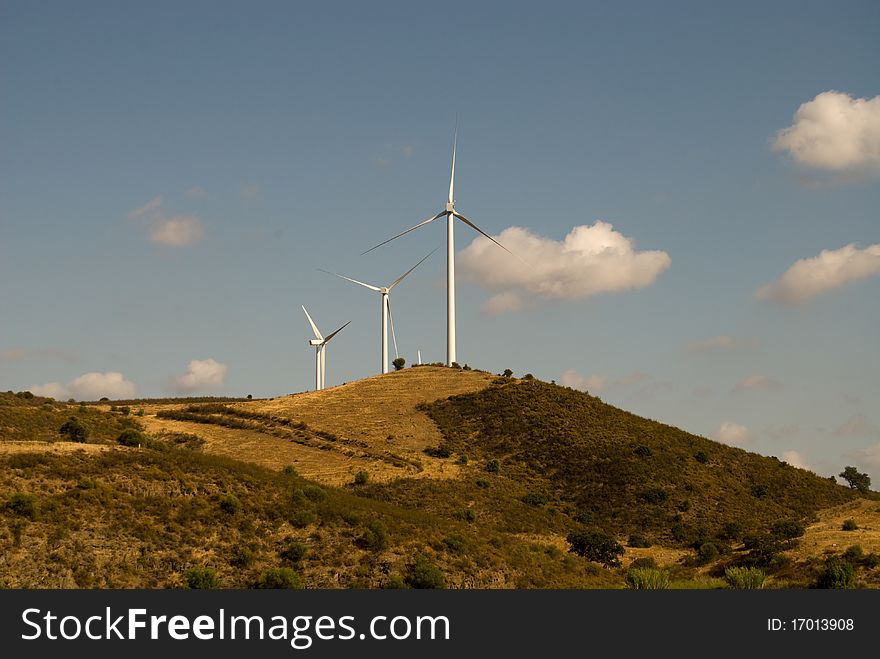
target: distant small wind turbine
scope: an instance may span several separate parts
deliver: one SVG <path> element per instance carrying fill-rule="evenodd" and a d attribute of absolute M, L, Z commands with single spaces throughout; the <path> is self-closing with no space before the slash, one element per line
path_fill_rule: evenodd
<path fill-rule="evenodd" d="M 457 139 L 457 125 L 453 143 L 451 175 L 447 202 L 444 210 L 362 253 L 365 254 L 433 221 L 445 216 L 447 220 L 447 366 L 451 366 L 456 359 L 455 308 L 455 271 L 454 248 L 454 219 L 457 218 L 475 230 L 512 255 L 514 254 L 456 210 L 454 206 L 454 185 L 455 159 Z"/>
<path fill-rule="evenodd" d="M 316 338 L 309 341 L 309 345 L 315 347 L 316 351 L 316 382 L 315 391 L 324 389 L 325 381 L 326 357 L 326 346 L 328 342 L 346 326 L 351 322 L 350 320 L 326 337 L 322 336 L 316 325 L 304 306 L 301 306 L 304 312 L 314 333 Z"/>
<path fill-rule="evenodd" d="M 381 374 L 389 373 L 388 362 L 387 327 L 389 318 L 395 353 L 395 358 L 399 357 L 393 320 L 392 312 L 391 314 L 389 292 L 400 283 L 414 270 L 440 248 L 437 248 L 422 259 L 415 265 L 389 285 L 384 287 L 375 286 L 335 273 L 325 270 L 320 270 L 377 292 L 381 293 L 381 315 L 380 336 Z"/>
<path fill-rule="evenodd" d="M 417 356 L 418 362 L 417 360 L 418 365 L 422 365 L 420 350 L 417 350 Z"/>

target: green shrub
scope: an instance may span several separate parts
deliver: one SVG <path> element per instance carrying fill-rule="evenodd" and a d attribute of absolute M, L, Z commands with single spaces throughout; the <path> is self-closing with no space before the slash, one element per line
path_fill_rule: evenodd
<path fill-rule="evenodd" d="M 442 444 L 437 447 L 429 447 L 424 449 L 423 452 L 428 455 L 432 457 L 443 458 L 449 458 L 452 454 L 452 450 L 446 445 Z"/>
<path fill-rule="evenodd" d="M 317 503 L 324 501 L 327 497 L 327 492 L 322 487 L 314 485 L 306 485 L 301 489 L 304 495 L 310 502 Z"/>
<path fill-rule="evenodd" d="M 500 472 L 500 462 L 496 459 L 492 459 L 487 462 L 486 467 L 486 471 L 490 473 L 496 473 L 496 474 Z"/>
<path fill-rule="evenodd" d="M 664 489 L 657 487 L 652 487 L 644 491 L 640 494 L 640 498 L 649 503 L 656 504 L 660 504 L 664 502 L 668 499 L 668 494 Z"/>
<path fill-rule="evenodd" d="M 803 536 L 805 532 L 804 526 L 799 522 L 795 520 L 784 520 L 774 524 L 771 530 L 772 534 L 781 541 L 786 542 L 788 546 L 792 546 L 795 539 Z"/>
<path fill-rule="evenodd" d="M 200 565 L 192 568 L 186 571 L 185 576 L 187 587 L 191 589 L 215 589 L 220 587 L 220 582 L 214 569 Z"/>
<path fill-rule="evenodd" d="M 644 557 L 640 557 L 635 559 L 630 563 L 629 568 L 632 569 L 644 568 L 651 569 L 657 569 L 658 567 L 656 562 L 654 558 L 650 556 L 646 556 Z"/>
<path fill-rule="evenodd" d="M 854 519 L 848 519 L 843 522 L 842 527 L 842 531 L 853 531 L 858 530 L 858 526 Z"/>
<path fill-rule="evenodd" d="M 128 406 L 122 406 L 119 410 L 122 414 L 123 416 L 127 416 L 131 413 L 131 408 Z"/>
<path fill-rule="evenodd" d="M 39 516 L 39 504 L 35 495 L 24 493 L 13 493 L 9 499 L 6 506 L 10 511 L 19 516 L 34 520 Z"/>
<path fill-rule="evenodd" d="M 699 563 L 703 565 L 707 564 L 716 560 L 719 555 L 719 551 L 716 545 L 711 542 L 707 542 L 700 545 L 697 551 L 698 559 Z"/>
<path fill-rule="evenodd" d="M 468 508 L 457 511 L 454 515 L 456 518 L 469 523 L 476 521 L 476 515 L 475 510 Z"/>
<path fill-rule="evenodd" d="M 146 438 L 142 433 L 135 429 L 131 428 L 127 428 L 120 433 L 116 440 L 118 444 L 129 447 L 138 447 L 146 444 L 147 442 Z"/>
<path fill-rule="evenodd" d="M 648 446 L 640 445 L 635 448 L 633 452 L 636 455 L 642 457 L 648 457 L 652 455 L 652 451 Z"/>
<path fill-rule="evenodd" d="M 486 479 L 482 478 L 480 478 L 475 481 L 476 485 L 481 488 L 489 488 L 490 486 L 490 481 Z"/>
<path fill-rule="evenodd" d="M 625 580 L 628 587 L 632 589 L 645 589 L 658 590 L 667 589 L 669 585 L 669 575 L 664 571 L 652 568 L 630 568 L 627 572 Z"/>
<path fill-rule="evenodd" d="M 77 417 L 71 416 L 59 429 L 59 433 L 69 441 L 83 443 L 87 441 L 90 433 L 88 427 L 83 424 Z"/>
<path fill-rule="evenodd" d="M 623 554 L 624 549 L 613 537 L 599 530 L 572 533 L 568 535 L 567 540 L 570 545 L 569 551 L 584 557 L 591 561 L 597 562 L 610 567 L 616 567 L 620 565 L 619 555 Z"/>
<path fill-rule="evenodd" d="M 399 357 L 392 360 L 392 364 L 397 372 L 398 371 L 404 368 L 406 361 L 403 357 Z"/>
<path fill-rule="evenodd" d="M 300 576 L 296 571 L 291 568 L 285 567 L 271 568 L 264 571 L 255 585 L 257 589 L 303 589 L 304 585 Z"/>
<path fill-rule="evenodd" d="M 540 493 L 530 492 L 523 496 L 520 500 L 524 503 L 532 506 L 539 507 L 545 505 L 548 501 L 548 497 Z"/>
<path fill-rule="evenodd" d="M 247 568 L 254 562 L 254 554 L 252 550 L 245 546 L 239 545 L 235 545 L 231 550 L 230 564 L 237 568 Z"/>
<path fill-rule="evenodd" d="M 442 540 L 443 548 L 450 553 L 455 554 L 463 554 L 467 547 L 466 540 L 461 535 L 453 534 L 446 537 Z"/>
<path fill-rule="evenodd" d="M 526 373 L 523 377 L 522 379 L 525 380 L 533 380 L 534 378 L 534 376 L 530 373 Z"/>
<path fill-rule="evenodd" d="M 355 543 L 359 548 L 377 552 L 385 549 L 388 545 L 388 535 L 387 528 L 381 520 L 375 519 L 370 521 L 361 536 L 356 539 Z"/>
<path fill-rule="evenodd" d="M 285 543 L 285 545 L 279 553 L 280 557 L 285 560 L 295 564 L 303 560 L 308 553 L 308 547 L 302 543 L 293 538 L 288 538 Z"/>
<path fill-rule="evenodd" d="M 725 579 L 729 587 L 733 589 L 762 589 L 765 577 L 763 572 L 759 569 L 751 567 L 729 567 L 725 569 Z"/>
<path fill-rule="evenodd" d="M 703 451 L 698 451 L 693 456 L 696 461 L 702 464 L 708 463 L 709 459 L 708 455 Z"/>
<path fill-rule="evenodd" d="M 390 575 L 387 580 L 382 586 L 383 589 L 406 589 L 407 587 L 405 580 L 399 575 Z"/>
<path fill-rule="evenodd" d="M 413 563 L 408 566 L 404 577 L 405 584 L 411 588 L 418 589 L 441 589 L 445 588 L 445 579 L 441 570 L 435 565 L 423 556 L 418 556 Z"/>
<path fill-rule="evenodd" d="M 851 466 L 848 466 L 838 475 L 846 481 L 852 489 L 857 489 L 859 492 L 864 493 L 868 492 L 870 488 L 871 480 L 867 473 L 858 472 L 856 468 Z"/>
<path fill-rule="evenodd" d="M 354 484 L 359 486 L 364 485 L 368 482 L 369 478 L 369 474 L 365 471 L 361 470 L 356 473 L 354 477 Z"/>
<path fill-rule="evenodd" d="M 465 454 L 461 454 L 458 459 L 457 462 L 462 465 L 467 465 L 469 461 L 469 457 Z"/>
<path fill-rule="evenodd" d="M 855 581 L 853 565 L 842 557 L 833 556 L 826 561 L 823 573 L 820 576 L 817 583 L 817 588 L 830 589 L 851 589 L 855 587 Z"/>
<path fill-rule="evenodd" d="M 651 546 L 651 542 L 646 536 L 639 534 L 631 534 L 627 542 L 627 546 L 634 548 L 647 548 Z"/>
<path fill-rule="evenodd" d="M 868 569 L 872 569 L 880 565 L 880 556 L 873 552 L 864 557 L 863 561 L 863 565 Z"/>
<path fill-rule="evenodd" d="M 764 567 L 769 566 L 783 549 L 781 542 L 776 537 L 771 534 L 761 534 L 753 536 L 748 536 L 743 539 L 744 546 L 749 552 L 746 558 L 746 562 L 753 567 Z"/>
<path fill-rule="evenodd" d="M 233 494 L 226 494 L 220 498 L 219 505 L 221 510 L 226 514 L 233 515 L 241 511 L 242 507 L 241 501 Z"/>
<path fill-rule="evenodd" d="M 508 368 L 503 371 L 503 376 L 508 378 L 512 376 L 513 375 L 513 371 L 510 369 Z"/>
<path fill-rule="evenodd" d="M 857 563 L 863 559 L 864 555 L 862 547 L 859 545 L 852 545 L 846 549 L 842 556 L 847 561 L 854 564 Z"/>

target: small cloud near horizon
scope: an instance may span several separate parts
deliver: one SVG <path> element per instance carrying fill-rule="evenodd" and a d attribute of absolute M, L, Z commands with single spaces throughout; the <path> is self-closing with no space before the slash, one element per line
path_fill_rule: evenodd
<path fill-rule="evenodd" d="M 129 212 L 128 217 L 133 220 L 147 220 L 149 224 L 148 238 L 155 244 L 172 247 L 183 247 L 191 245 L 203 239 L 205 235 L 204 225 L 200 218 L 194 215 L 180 215 L 167 217 L 162 210 L 162 197 L 158 196 L 145 204 Z"/>
<path fill-rule="evenodd" d="M 720 424 L 718 429 L 712 434 L 711 438 L 717 441 L 733 447 L 744 448 L 753 444 L 755 439 L 753 433 L 745 426 L 729 421 L 725 421 Z"/>
<path fill-rule="evenodd" d="M 190 392 L 208 389 L 218 389 L 223 387 L 228 369 L 227 365 L 210 358 L 203 360 L 193 360 L 189 362 L 186 374 L 173 380 L 172 387 L 176 392 Z"/>
<path fill-rule="evenodd" d="M 70 398 L 77 400 L 98 400 L 103 397 L 114 399 L 127 399 L 134 398 L 136 394 L 136 387 L 134 383 L 128 380 L 119 372 L 89 372 L 78 377 L 66 384 L 52 382 L 42 385 L 33 385 L 29 390 L 36 395 L 51 397 L 57 400 L 66 400 Z"/>
<path fill-rule="evenodd" d="M 782 460 L 794 467 L 811 471 L 813 471 L 809 465 L 798 451 L 790 450 L 782 453 Z"/>

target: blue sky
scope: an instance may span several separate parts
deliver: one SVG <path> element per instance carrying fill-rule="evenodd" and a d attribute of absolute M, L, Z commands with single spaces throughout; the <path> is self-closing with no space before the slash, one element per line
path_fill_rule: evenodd
<path fill-rule="evenodd" d="M 873 3 L 512 3 L 78 2 L 4 2 L 0 10 L 0 389 L 39 389 L 80 398 L 100 390 L 153 397 L 179 393 L 272 396 L 309 389 L 315 376 L 304 303 L 323 331 L 353 321 L 328 347 L 327 386 L 372 375 L 378 370 L 378 296 L 317 271 L 320 267 L 376 284 L 388 283 L 446 239 L 438 222 L 363 257 L 361 251 L 442 209 L 448 184 L 452 129 L 458 114 L 457 208 L 493 236 L 506 236 L 535 268 L 525 275 L 502 252 L 480 251 L 474 232 L 459 224 L 458 361 L 497 372 L 507 368 L 580 387 L 631 411 L 830 474 L 854 463 L 880 480 L 879 304 L 880 107 L 880 5 Z M 441 250 L 391 293 L 401 354 L 441 362 L 445 351 L 444 261 Z M 584 227 L 580 242 L 562 242 L 575 227 Z"/>

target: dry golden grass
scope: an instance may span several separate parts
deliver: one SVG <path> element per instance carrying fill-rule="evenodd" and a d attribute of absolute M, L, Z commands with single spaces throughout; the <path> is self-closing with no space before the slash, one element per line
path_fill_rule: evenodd
<path fill-rule="evenodd" d="M 23 441 L 13 441 L 11 442 L 0 442 L 0 455 L 8 455 L 20 453 L 43 453 L 66 454 L 78 451 L 89 453 L 96 453 L 117 450 L 132 450 L 122 446 L 107 444 L 96 444 L 69 442 Z"/>
<path fill-rule="evenodd" d="M 157 411 L 185 407 L 171 404 L 145 405 L 145 416 L 140 419 L 149 433 L 157 434 L 163 431 L 192 433 L 206 441 L 203 450 L 278 470 L 290 464 L 303 476 L 331 486 L 351 483 L 357 471 L 366 471 L 372 481 L 385 482 L 404 476 L 413 477 L 450 478 L 458 475 L 459 467 L 448 460 L 432 458 L 423 453 L 423 449 L 440 444 L 441 436 L 433 421 L 415 408 L 420 403 L 477 391 L 488 386 L 494 376 L 489 374 L 438 367 L 423 366 L 386 374 L 316 392 L 308 392 L 267 400 L 228 404 L 241 409 L 304 422 L 313 430 L 329 432 L 343 439 L 355 440 L 361 444 L 354 448 L 347 443 L 319 448 L 304 445 L 256 431 L 156 418 Z M 415 464 L 396 466 L 382 457 L 389 453 Z"/>
<path fill-rule="evenodd" d="M 818 512 L 819 521 L 807 527 L 806 532 L 796 548 L 786 553 L 799 561 L 824 557 L 829 554 L 843 552 L 852 545 L 860 545 L 866 555 L 872 552 L 880 554 L 880 502 L 874 500 L 859 499 Z M 844 520 L 854 519 L 859 528 L 853 531 L 843 531 L 842 527 Z"/>

